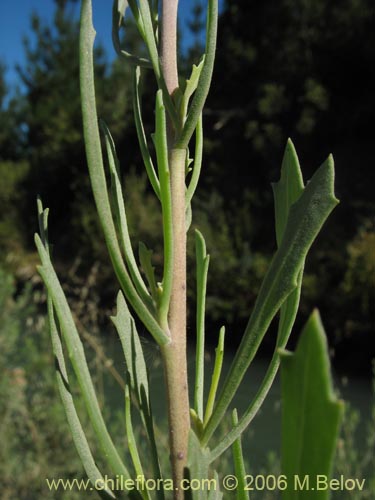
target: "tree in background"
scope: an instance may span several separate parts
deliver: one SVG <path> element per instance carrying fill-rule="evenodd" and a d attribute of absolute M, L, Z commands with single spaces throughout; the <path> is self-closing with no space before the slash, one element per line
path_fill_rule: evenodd
<path fill-rule="evenodd" d="M 26 258 L 24 250 L 25 244 L 25 228 L 20 209 L 23 205 L 22 191 L 20 185 L 28 172 L 28 164 L 25 157 L 26 139 L 22 126 L 24 105 L 23 98 L 18 92 L 11 96 L 5 81 L 5 66 L 0 63 L 0 185 L 0 213 L 7 216 L 0 218 L 0 254 L 10 267 L 15 268 Z"/>
<path fill-rule="evenodd" d="M 375 214 L 372 188 L 374 184 L 373 125 L 375 114 L 373 91 L 375 84 L 375 6 L 370 0 L 352 1 L 288 0 L 260 2 L 241 0 L 226 3 L 221 22 L 213 89 L 208 101 L 207 132 L 210 142 L 208 166 L 211 175 L 205 175 L 206 189 L 211 187 L 210 179 L 215 178 L 228 209 L 237 215 L 238 229 L 252 250 L 270 251 L 265 242 L 272 241 L 271 225 L 258 215 L 267 208 L 272 218 L 271 198 L 267 195 L 269 183 L 276 178 L 276 170 L 286 136 L 292 137 L 309 174 L 312 165 L 321 162 L 331 147 L 336 160 L 338 193 L 342 203 L 328 224 L 321 241 L 310 259 L 308 268 L 318 274 L 316 279 L 309 272 L 305 301 L 316 300 L 319 294 L 319 308 L 330 313 L 332 320 L 327 329 L 340 336 L 348 332 L 347 325 L 355 318 L 356 329 L 370 346 L 370 331 L 367 311 L 360 306 L 362 320 L 358 321 L 358 313 L 343 289 L 343 278 L 350 263 L 350 242 L 364 226 L 373 234 L 375 229 L 368 220 Z M 256 214 L 250 222 L 244 225 L 243 212 Z M 374 253 L 370 250 L 364 253 L 363 259 L 356 259 L 356 265 Z M 374 294 L 374 276 L 366 282 Z M 358 294 L 368 293 L 358 288 Z M 243 197 L 244 186 L 249 186 Z"/>
<path fill-rule="evenodd" d="M 374 227 L 370 224 L 374 208 L 372 189 L 374 182 L 372 128 L 375 113 L 372 90 L 375 86 L 375 9 L 369 0 L 322 1 L 290 0 L 260 2 L 239 0 L 227 3 L 222 14 L 214 84 L 204 119 L 206 142 L 204 164 L 205 173 L 193 208 L 198 227 L 205 232 L 212 256 L 208 303 L 209 319 L 214 323 L 225 315 L 234 325 L 243 323 L 267 267 L 271 250 L 273 209 L 269 183 L 275 179 L 286 137 L 293 137 L 307 173 L 324 158 L 331 146 L 336 159 L 338 194 L 342 202 L 330 221 L 308 263 L 302 311 L 308 311 L 312 303 L 317 303 L 325 316 L 332 319 L 327 329 L 338 336 L 354 335 L 366 344 L 370 338 L 372 313 L 364 297 L 373 297 L 375 286 L 371 270 Z M 57 0 L 53 27 L 45 26 L 36 15 L 32 20 L 34 42 L 26 44 L 27 66 L 19 70 L 26 92 L 8 99 L 2 77 L 0 81 L 0 142 L 0 172 L 3 180 L 0 186 L 0 208 L 7 216 L 0 222 L 0 244 L 2 257 L 24 279 L 32 274 L 34 259 L 30 243 L 35 227 L 35 198 L 38 193 L 44 197 L 53 214 L 52 239 L 65 258 L 78 253 L 88 268 L 105 250 L 100 239 L 84 165 L 78 85 L 77 28 L 72 0 Z M 144 180 L 139 176 L 141 160 L 135 148 L 133 117 L 128 104 L 130 80 L 122 77 L 127 68 L 121 59 L 109 66 L 105 53 L 98 47 L 96 56 L 97 98 L 102 117 L 111 116 L 111 126 L 119 155 L 134 173 L 128 181 L 129 225 L 135 240 L 150 241 L 155 249 L 155 262 L 162 262 L 161 247 L 155 236 L 159 222 Z M 200 1 L 193 4 L 190 26 L 195 40 L 187 58 L 196 60 L 202 22 Z M 145 78 L 142 104 L 146 123 L 151 123 L 153 83 Z M 126 19 L 126 38 L 131 52 L 141 54 L 143 49 L 130 20 Z M 108 269 L 102 268 L 100 288 L 113 294 Z M 227 275 L 242 276 L 235 291 L 228 284 Z M 113 96 L 110 90 L 121 79 L 122 92 Z"/>
<path fill-rule="evenodd" d="M 52 26 L 45 25 L 37 15 L 33 15 L 31 21 L 33 42 L 26 39 L 25 44 L 27 64 L 25 68 L 18 68 L 25 90 L 24 122 L 27 145 L 26 158 L 31 167 L 25 183 L 25 193 L 27 197 L 24 216 L 32 228 L 35 224 L 33 215 L 36 197 L 38 193 L 54 192 L 54 196 L 51 200 L 57 222 L 55 241 L 62 240 L 71 231 L 83 237 L 77 239 L 77 244 L 82 244 L 85 239 L 88 245 L 93 244 L 95 249 L 95 239 L 90 237 L 93 230 L 89 207 L 91 199 L 85 170 L 78 82 L 78 54 L 77 49 L 78 29 L 73 2 L 56 0 L 56 9 Z M 96 71 L 99 81 L 97 98 L 103 117 L 110 115 L 114 120 L 114 136 L 124 135 L 125 123 L 130 120 L 126 113 L 129 88 L 123 86 L 122 91 L 114 97 L 110 91 L 112 84 L 125 70 L 117 63 L 111 71 L 102 48 L 98 47 L 96 51 Z M 71 215 L 73 222 L 73 227 L 66 225 Z M 28 234 L 32 235 L 33 229 Z"/>

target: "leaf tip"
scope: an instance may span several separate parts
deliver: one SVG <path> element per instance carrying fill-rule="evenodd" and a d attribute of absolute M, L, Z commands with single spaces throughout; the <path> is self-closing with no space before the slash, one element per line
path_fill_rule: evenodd
<path fill-rule="evenodd" d="M 290 151 L 296 154 L 296 150 L 293 142 L 291 138 L 289 137 L 288 137 L 285 149 Z"/>
<path fill-rule="evenodd" d="M 41 216 L 43 212 L 43 207 L 42 200 L 40 194 L 38 194 L 37 197 L 37 205 L 38 215 Z"/>
<path fill-rule="evenodd" d="M 39 234 L 40 233 L 35 232 L 34 237 L 34 241 L 38 251 L 39 255 L 41 255 L 45 249 L 41 238 Z"/>
<path fill-rule="evenodd" d="M 238 413 L 237 408 L 234 408 L 232 412 L 232 423 L 234 426 L 238 424 Z"/>
<path fill-rule="evenodd" d="M 117 309 L 120 310 L 126 303 L 125 304 L 125 299 L 123 294 L 121 290 L 119 290 L 117 294 L 116 301 Z"/>
<path fill-rule="evenodd" d="M 284 348 L 280 348 L 276 350 L 280 358 L 284 360 L 284 359 L 288 359 L 292 357 L 293 357 L 293 353 L 290 351 Z"/>

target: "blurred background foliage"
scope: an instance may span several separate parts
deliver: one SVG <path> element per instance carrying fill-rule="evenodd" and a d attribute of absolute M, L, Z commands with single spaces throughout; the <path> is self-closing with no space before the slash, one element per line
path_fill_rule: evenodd
<path fill-rule="evenodd" d="M 35 278 L 20 293 L 16 293 L 16 282 L 12 275 L 0 268 L 0 434 L 1 438 L 0 457 L 0 483 L 2 500 L 36 500 L 40 498 L 55 500 L 78 500 L 82 498 L 97 498 L 97 494 L 89 490 L 83 494 L 77 487 L 64 491 L 62 487 L 55 491 L 49 491 L 45 481 L 56 479 L 86 481 L 86 477 L 75 449 L 57 389 L 53 354 L 51 349 L 46 348 L 50 342 L 45 313 L 40 311 L 46 297 Z M 112 341 L 110 349 L 98 327 L 97 306 L 87 308 L 87 297 L 91 296 L 90 305 L 95 304 L 95 285 L 99 269 L 94 266 L 85 282 L 72 278 L 73 286 L 68 290 L 71 297 L 75 297 L 75 315 L 81 316 L 84 309 L 87 329 L 78 322 L 101 407 L 113 438 L 127 460 L 127 447 L 123 418 L 123 409 L 120 386 L 125 382 L 121 379 L 122 366 L 115 359 L 119 346 Z M 333 492 L 333 500 L 372 500 L 375 486 L 375 456 L 373 452 L 375 444 L 375 378 L 373 379 L 372 403 L 368 405 L 371 414 L 367 415 L 347 405 L 340 438 L 337 446 L 334 477 L 342 474 L 347 478 L 366 478 L 366 488 L 362 491 Z M 252 474 L 280 475 L 280 463 L 277 450 L 263 449 L 262 461 L 252 452 L 246 455 L 247 471 Z M 89 422 L 73 372 L 69 370 L 70 385 L 77 409 L 96 460 L 103 473 L 108 469 L 101 460 L 94 433 Z M 133 421 L 142 459 L 147 477 L 151 474 L 145 432 L 138 415 L 134 410 Z M 158 415 L 156 430 L 159 448 L 167 450 L 167 432 L 165 424 Z M 233 470 L 229 449 L 217 465 L 221 478 Z M 160 359 L 156 351 L 147 354 L 147 342 L 145 348 L 151 375 L 160 370 Z M 274 500 L 280 497 L 274 491 L 258 491 L 259 500 Z M 164 477 L 168 477 L 168 453 L 161 454 Z M 244 447 L 251 450 L 257 441 L 247 433 Z M 160 381 L 152 381 L 155 390 L 160 392 Z M 273 420 L 273 434 L 277 435 L 278 427 Z M 69 272 L 75 274 L 74 267 Z M 229 492 L 226 497 L 233 498 Z"/>
<path fill-rule="evenodd" d="M 205 150 L 201 181 L 193 207 L 193 225 L 204 233 L 211 256 L 207 305 L 207 335 L 215 343 L 219 326 L 226 321 L 230 350 L 239 340 L 275 247 L 271 182 L 277 181 L 286 138 L 291 137 L 298 151 L 306 180 L 331 151 L 336 161 L 336 190 L 341 202 L 325 226 L 308 259 L 297 333 L 314 306 L 320 309 L 334 354 L 334 364 L 346 373 L 370 373 L 374 353 L 375 293 L 375 222 L 373 130 L 375 119 L 375 7 L 372 0 L 268 0 L 264 2 L 240 0 L 225 3 L 220 20 L 218 49 L 214 80 L 204 116 Z M 50 206 L 50 229 L 54 260 L 83 335 L 105 412 L 103 373 L 109 371 L 117 381 L 122 380 L 105 351 L 107 319 L 114 306 L 117 284 L 108 260 L 89 185 L 82 136 L 78 75 L 78 22 L 69 15 L 69 0 L 58 0 L 53 26 L 47 26 L 35 14 L 32 18 L 33 43 L 25 41 L 26 66 L 18 69 L 23 92 L 6 86 L 4 65 L 0 64 L 0 430 L 0 474 L 3 498 L 34 499 L 46 496 L 44 477 L 84 478 L 57 395 L 52 355 L 45 323 L 45 296 L 35 268 L 37 261 L 32 234 L 37 230 L 36 197 L 40 193 L 46 206 Z M 96 79 L 99 114 L 106 121 L 114 137 L 121 164 L 129 224 L 135 247 L 140 239 L 152 249 L 157 274 L 161 277 L 162 249 L 159 206 L 148 185 L 138 149 L 131 106 L 130 70 L 123 61 L 110 59 L 99 46 L 96 50 Z M 363 425 L 355 413 L 348 412 L 339 446 L 336 469 L 350 477 L 358 477 L 373 466 L 374 429 L 368 435 L 368 444 L 361 443 L 357 449 L 356 427 Z M 192 3 L 190 28 L 194 37 L 190 50 L 182 54 L 181 71 L 187 77 L 191 63 L 200 60 L 205 7 L 199 0 Z M 153 100 L 155 88 L 151 73 L 143 72 L 143 112 L 148 135 L 154 130 Z M 190 235 L 188 259 L 189 281 L 189 336 L 194 338 L 194 241 Z M 144 50 L 129 20 L 126 31 L 128 48 L 140 54 Z M 118 439 L 124 439 L 120 421 L 112 415 L 112 426 Z M 80 492 L 59 492 L 50 498 L 81 498 Z M 274 344 L 272 333 L 266 337 L 265 350 Z M 359 471 L 360 457 L 367 461 Z M 268 464 L 266 474 L 274 469 Z"/>
<path fill-rule="evenodd" d="M 298 330 L 314 306 L 319 307 L 338 362 L 369 371 L 374 353 L 375 254 L 373 125 L 375 117 L 375 8 L 371 0 L 269 0 L 265 2 L 239 0 L 225 3 L 220 20 L 218 49 L 213 84 L 204 116 L 205 150 L 202 178 L 193 207 L 193 225 L 204 233 L 211 258 L 208 288 L 208 330 L 214 342 L 219 325 L 225 321 L 230 329 L 233 346 L 238 342 L 275 247 L 271 182 L 277 181 L 286 138 L 291 137 L 297 148 L 306 180 L 331 151 L 336 161 L 336 191 L 341 201 L 313 248 L 307 264 Z M 63 280 L 68 284 L 74 273 L 83 279 L 96 264 L 101 268 L 96 277 L 97 292 L 93 304 L 105 310 L 113 306 L 117 285 L 110 267 L 94 207 L 87 173 L 82 136 L 77 51 L 78 23 L 69 13 L 69 0 L 57 1 L 53 26 L 47 26 L 35 14 L 32 18 L 33 43 L 25 40 L 26 66 L 18 69 L 23 91 L 7 88 L 4 77 L 5 68 L 0 64 L 0 264 L 16 278 L 16 291 L 20 294 L 28 282 L 37 283 L 33 234 L 37 230 L 35 202 L 38 192 L 50 210 L 50 228 L 56 266 Z M 147 184 L 137 145 L 131 106 L 131 85 L 128 66 L 121 59 L 111 62 L 101 47 L 96 47 L 96 79 L 99 114 L 108 124 L 115 140 L 121 164 L 130 227 L 135 247 L 140 239 L 153 249 L 156 271 L 161 273 L 162 246 L 158 205 Z M 181 56 L 181 72 L 187 76 L 191 63 L 198 61 L 201 54 L 205 11 L 203 3 L 192 2 L 190 29 L 193 35 L 192 47 Z M 155 88 L 151 74 L 143 72 L 143 109 L 147 132 L 153 132 L 153 99 Z M 194 338 L 194 244 L 189 240 L 190 306 L 190 333 Z M 144 49 L 129 20 L 125 34 L 127 47 L 140 54 Z M 274 339 L 269 335 L 265 344 L 273 345 Z M 83 321 L 87 308 L 82 308 Z"/>
<path fill-rule="evenodd" d="M 83 478 L 81 467 L 71 439 L 65 416 L 62 411 L 55 380 L 52 351 L 43 347 L 50 341 L 44 317 L 36 313 L 41 294 L 33 293 L 30 285 L 14 301 L 15 283 L 12 276 L 0 269 L 0 373 L 0 434 L 3 438 L 0 453 L 0 468 L 2 499 L 9 500 L 13 498 L 22 499 L 44 497 L 46 490 L 43 478 L 50 477 L 52 470 L 57 476 Z M 65 499 L 77 499 L 81 497 L 75 492 L 63 492 L 58 498 Z"/>

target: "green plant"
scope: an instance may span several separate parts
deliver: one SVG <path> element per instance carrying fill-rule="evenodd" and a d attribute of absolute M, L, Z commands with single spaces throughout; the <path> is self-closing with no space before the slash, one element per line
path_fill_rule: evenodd
<path fill-rule="evenodd" d="M 375 457 L 373 452 L 375 444 L 375 432 L 374 428 L 375 416 L 375 376 L 373 380 L 372 404 L 371 408 L 370 419 L 366 427 L 364 426 L 363 417 L 361 418 L 358 411 L 352 409 L 349 405 L 345 412 L 345 417 L 343 421 L 341 436 L 338 442 L 337 457 L 335 463 L 335 475 L 342 475 L 345 477 L 362 478 L 366 478 L 366 485 L 362 490 L 337 492 L 335 498 L 342 500 L 366 500 L 372 498 L 375 487 Z M 365 433 L 364 441 L 358 448 L 357 441 L 359 427 L 365 427 Z"/>
<path fill-rule="evenodd" d="M 242 340 L 224 383 L 219 387 L 224 347 L 224 327 L 220 331 L 214 369 L 207 400 L 204 400 L 205 297 L 209 260 L 204 239 L 199 231 L 195 232 L 197 285 L 196 335 L 197 339 L 193 406 L 190 410 L 186 361 L 186 234 L 192 220 L 191 203 L 201 171 L 203 139 L 202 112 L 211 81 L 215 53 L 218 7 L 216 0 L 209 0 L 205 54 L 198 66 L 193 66 L 190 78 L 181 83 L 177 69 L 176 48 L 177 0 L 163 0 L 160 6 L 161 20 L 160 24 L 158 1 L 115 0 L 113 7 L 113 39 L 116 50 L 133 69 L 133 105 L 138 139 L 147 175 L 161 207 L 163 242 L 163 263 L 161 277 L 154 267 L 151 250 L 143 243 L 139 244 L 139 266 L 130 240 L 115 145 L 107 125 L 96 116 L 93 56 L 94 32 L 90 0 L 83 0 L 81 13 L 80 76 L 84 135 L 89 173 L 96 206 L 110 257 L 121 288 L 117 298 L 117 314 L 112 319 L 120 338 L 127 367 L 125 394 L 125 420 L 129 453 L 133 467 L 130 472 L 109 433 L 102 414 L 78 332 L 63 291 L 51 262 L 47 230 L 48 211 L 38 202 L 40 233 L 35 239 L 42 265 L 38 268 L 48 292 L 48 313 L 54 354 L 56 358 L 58 386 L 74 441 L 86 472 L 93 485 L 104 498 L 112 498 L 120 492 L 112 491 L 103 478 L 107 471 L 128 480 L 144 474 L 132 422 L 132 408 L 137 406 L 148 440 L 154 479 L 162 481 L 162 487 L 154 491 L 143 484 L 127 493 L 134 498 L 196 498 L 222 498 L 216 473 L 210 466 L 228 447 L 233 447 L 235 472 L 238 478 L 237 499 L 247 498 L 244 464 L 241 447 L 241 434 L 255 416 L 274 380 L 298 310 L 304 264 L 308 251 L 326 219 L 337 203 L 333 190 L 334 171 L 332 157 L 327 159 L 305 187 L 294 146 L 288 141 L 283 161 L 280 180 L 274 187 L 277 249 L 262 284 Z M 329 475 L 342 405 L 331 395 L 328 359 L 323 328 L 315 311 L 306 326 L 293 362 L 285 355 L 285 412 L 294 418 L 284 421 L 283 478 L 278 487 L 284 490 L 284 500 L 296 497 L 292 487 L 284 487 L 296 457 L 301 456 L 301 471 Z M 170 457 L 173 480 L 165 477 L 160 468 L 160 452 L 155 438 L 147 371 L 137 330 L 129 305 L 160 347 L 164 366 L 169 422 Z M 213 436 L 226 415 L 235 394 L 271 323 L 280 311 L 279 326 L 274 354 L 257 395 L 241 417 L 233 410 L 230 432 L 214 441 Z M 99 470 L 77 412 L 70 388 L 63 346 L 64 341 L 99 447 L 106 462 L 105 469 Z M 155 105 L 154 155 L 149 145 L 142 121 L 140 83 L 143 69 L 152 67 L 158 87 Z M 147 49 L 149 60 L 122 50 L 118 33 L 128 4 Z M 210 491 L 204 487 L 184 489 L 187 480 L 206 480 L 210 476 L 216 484 Z M 99 130 L 105 143 L 111 186 L 108 190 Z M 307 410 L 314 409 L 315 419 L 306 419 L 299 404 L 301 397 Z M 318 424 L 324 439 L 310 439 Z M 194 156 L 190 158 L 189 145 L 195 135 Z M 305 367 L 313 368 L 321 376 L 314 379 Z M 295 418 L 300 435 L 291 426 Z M 328 492 L 323 492 L 318 498 L 327 498 Z M 330 414 L 327 422 L 325 407 Z"/>
<path fill-rule="evenodd" d="M 45 477 L 62 477 L 84 479 L 84 474 L 79 460 L 73 446 L 65 416 L 62 411 L 54 381 L 54 362 L 52 353 L 42 347 L 49 341 L 49 334 L 45 319 L 37 310 L 42 293 L 33 291 L 29 285 L 15 297 L 15 280 L 11 275 L 0 268 L 0 433 L 2 437 L 0 456 L 1 495 L 4 500 L 15 498 L 22 500 L 35 500 L 41 497 L 51 499 L 81 499 L 78 491 L 66 492 L 62 491 L 46 492 Z M 82 411 L 82 404 L 77 403 L 85 423 L 87 419 Z M 65 451 L 57 454 L 56 449 Z"/>

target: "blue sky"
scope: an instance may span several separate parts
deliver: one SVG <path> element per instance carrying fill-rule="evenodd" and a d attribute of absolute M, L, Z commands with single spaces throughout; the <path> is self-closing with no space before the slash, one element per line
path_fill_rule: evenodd
<path fill-rule="evenodd" d="M 22 41 L 23 37 L 31 34 L 30 27 L 30 16 L 32 12 L 36 12 L 44 21 L 49 22 L 53 19 L 54 5 L 53 0 L 2 0 L 0 3 L 0 60 L 7 66 L 6 80 L 11 87 L 18 84 L 18 78 L 15 69 L 16 64 L 23 65 L 25 60 Z M 97 33 L 97 39 L 105 47 L 107 55 L 110 57 L 114 56 L 111 40 L 111 12 L 112 0 L 92 0 L 93 4 L 94 19 L 94 23 Z M 191 43 L 191 38 L 187 29 L 186 24 L 191 15 L 191 9 L 194 4 L 194 0 L 179 0 L 179 4 L 180 24 L 183 31 L 183 45 L 185 47 Z M 78 17 L 79 9 L 79 1 L 74 9 Z M 219 0 L 219 4 L 223 5 L 223 0 Z"/>

